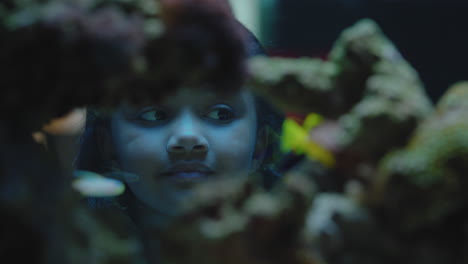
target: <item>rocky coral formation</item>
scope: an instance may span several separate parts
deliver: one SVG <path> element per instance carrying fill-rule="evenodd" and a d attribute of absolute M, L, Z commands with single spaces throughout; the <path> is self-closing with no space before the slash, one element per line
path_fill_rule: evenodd
<path fill-rule="evenodd" d="M 468 86 L 466 82 L 457 84 L 450 88 L 437 104 L 435 113 L 419 126 L 406 147 L 388 154 L 381 162 L 378 174 L 378 186 L 384 189 L 379 191 L 381 205 L 388 214 L 398 213 L 398 220 L 395 219 L 395 223 L 400 223 L 402 228 L 415 229 L 421 229 L 441 224 L 446 218 L 463 209 L 466 205 L 467 196 L 464 191 L 467 183 L 464 175 L 468 168 L 468 141 L 467 134 L 468 124 L 466 118 L 466 96 L 468 92 Z M 414 201 L 404 207 L 396 207 L 394 206 L 408 200 Z"/>
<path fill-rule="evenodd" d="M 311 136 L 334 151 L 338 160 L 338 168 L 342 168 L 348 176 L 353 178 L 366 179 L 369 170 L 373 170 L 377 162 L 387 151 L 407 143 L 408 138 L 419 122 L 432 112 L 432 105 L 427 97 L 417 73 L 403 58 L 395 47 L 383 34 L 373 20 L 365 19 L 343 31 L 332 49 L 327 61 L 312 58 L 290 59 L 261 57 L 253 59 L 251 66 L 251 85 L 253 89 L 268 98 L 280 108 L 287 112 L 307 113 L 316 112 L 324 116 L 327 121 L 320 127 L 311 132 Z"/>
<path fill-rule="evenodd" d="M 368 116 L 372 113 L 376 116 L 380 116 L 384 112 L 389 115 L 389 119 L 414 119 L 419 120 L 426 114 L 431 111 L 431 105 L 415 70 L 411 68 L 391 42 L 385 37 L 377 25 L 372 20 L 362 20 L 343 32 L 333 47 L 327 61 L 311 58 L 302 58 L 296 59 L 259 57 L 252 60 L 251 67 L 251 81 L 253 89 L 271 100 L 283 110 L 302 113 L 316 112 L 330 118 L 341 116 L 346 113 L 351 112 L 355 115 Z M 403 109 L 398 105 L 404 105 Z"/>
<path fill-rule="evenodd" d="M 157 16 L 159 6 L 152 1 L 84 0 L 56 1 L 8 1 L 0 3 L 0 50 L 3 96 L 1 100 L 3 118 L 0 124 L 0 207 L 2 211 L 2 235 L 0 239 L 0 254 L 5 259 L 12 257 L 20 262 L 43 263 L 293 263 L 301 264 L 400 263 L 467 263 L 467 202 L 465 173 L 468 169 L 467 105 L 468 83 L 455 84 L 438 103 L 434 110 L 416 73 L 371 20 L 363 20 L 343 32 L 326 61 L 315 59 L 256 58 L 251 65 L 251 87 L 283 110 L 304 113 L 319 112 L 326 120 L 310 132 L 310 140 L 314 140 L 336 156 L 335 167 L 330 169 L 313 160 L 304 159 L 295 166 L 284 166 L 285 175 L 270 193 L 241 178 L 221 179 L 198 186 L 185 211 L 163 226 L 142 226 L 140 230 L 120 210 L 104 209 L 92 210 L 81 204 L 83 197 L 71 188 L 71 168 L 59 165 L 73 160 L 69 152 L 54 145 L 60 140 L 71 142 L 69 138 L 46 134 L 48 149 L 32 140 L 31 131 L 40 127 L 48 120 L 84 104 L 108 105 L 123 98 L 135 102 L 148 99 L 155 100 L 168 93 L 168 89 L 154 89 L 155 84 L 170 84 L 166 88 L 188 83 L 194 84 L 231 82 L 226 90 L 237 89 L 244 76 L 242 37 L 236 34 L 226 35 L 225 30 L 233 30 L 231 13 L 218 1 L 163 1 L 162 16 Z M 160 58 L 152 65 L 145 58 Z M 140 87 L 126 90 L 121 87 Z"/>
<path fill-rule="evenodd" d="M 201 88 L 213 87 L 224 92 L 239 89 L 245 78 L 245 55 L 244 38 L 226 3 L 222 1 L 177 1 L 135 0 L 126 1 L 114 0 L 40 0 L 18 1 L 13 0 L 0 3 L 0 57 L 2 61 L 0 67 L 3 77 L 0 82 L 3 92 L 1 103 L 2 120 L 7 120 L 15 126 L 24 126 L 29 130 L 36 130 L 52 118 L 62 116 L 74 108 L 86 105 L 95 105 L 109 109 L 124 99 L 134 103 L 156 102 L 182 85 Z"/>
<path fill-rule="evenodd" d="M 382 34 L 373 21 L 363 20 L 345 31 L 337 41 L 327 61 L 315 59 L 301 59 L 297 60 L 274 58 L 257 58 L 252 63 L 252 87 L 285 111 L 302 113 L 317 112 L 329 120 L 310 131 L 310 140 L 314 140 L 335 154 L 337 167 L 328 170 L 315 161 L 305 160 L 292 169 L 312 176 L 319 189 L 308 216 L 306 232 L 311 239 L 317 257 L 325 263 L 466 263 L 466 233 L 466 181 L 463 173 L 467 170 L 468 147 L 466 137 L 466 96 L 468 89 L 466 82 L 456 83 L 440 100 L 434 110 L 416 73 L 402 57 L 393 45 Z"/>
<path fill-rule="evenodd" d="M 28 129 L 37 129 L 51 118 L 61 116 L 74 108 L 90 103 L 100 104 L 109 100 L 107 92 L 116 92 L 117 87 L 113 86 L 111 79 L 130 70 L 132 59 L 140 50 L 144 42 L 143 20 L 132 13 L 127 14 L 123 7 L 113 4 L 98 6 L 96 1 L 9 1 L 0 5 L 4 9 L 9 6 L 10 10 L 1 16 L 1 39 L 0 43 L 2 64 L 0 69 L 3 77 L 1 81 L 2 90 L 2 120 L 9 121 L 16 126 L 29 124 Z"/>
<path fill-rule="evenodd" d="M 253 264 L 268 263 L 285 263 L 308 264 L 318 263 L 313 254 L 306 246 L 305 240 L 302 234 L 305 217 L 315 190 L 314 185 L 306 175 L 298 174 L 290 174 L 284 178 L 283 184 L 271 193 L 267 193 L 255 186 L 250 182 L 237 178 L 229 179 L 223 179 L 200 186 L 196 191 L 195 199 L 188 205 L 187 212 L 175 221 L 163 232 L 162 239 L 164 263 L 249 263 Z"/>

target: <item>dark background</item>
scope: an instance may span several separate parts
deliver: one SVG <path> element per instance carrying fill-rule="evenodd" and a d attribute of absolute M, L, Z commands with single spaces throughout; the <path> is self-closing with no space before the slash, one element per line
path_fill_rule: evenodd
<path fill-rule="evenodd" d="M 278 0 L 275 12 L 275 18 L 270 26 L 274 28 L 273 33 L 264 43 L 270 54 L 292 57 L 303 56 L 316 56 L 325 57 L 331 47 L 341 31 L 361 18 L 372 18 L 377 22 L 389 39 L 393 41 L 402 54 L 419 73 L 432 100 L 436 100 L 451 84 L 461 80 L 468 80 L 468 0 L 463 1 L 443 0 L 333 0 Z"/>

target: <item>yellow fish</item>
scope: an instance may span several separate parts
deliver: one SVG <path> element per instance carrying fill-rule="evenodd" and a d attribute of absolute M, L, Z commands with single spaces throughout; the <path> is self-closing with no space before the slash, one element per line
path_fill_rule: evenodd
<path fill-rule="evenodd" d="M 323 119 L 320 115 L 311 112 L 305 119 L 302 126 L 292 119 L 288 118 L 284 121 L 282 128 L 281 143 L 281 151 L 286 152 L 293 152 L 299 155 L 305 154 L 310 160 L 315 160 L 327 167 L 333 167 L 335 163 L 335 159 L 332 153 L 321 146 L 309 137 L 309 131 L 321 123 Z"/>

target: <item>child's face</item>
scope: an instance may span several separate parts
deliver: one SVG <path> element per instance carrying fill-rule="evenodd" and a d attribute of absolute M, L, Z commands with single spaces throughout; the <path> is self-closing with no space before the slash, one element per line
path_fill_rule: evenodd
<path fill-rule="evenodd" d="M 220 96 L 213 93 L 181 89 L 174 95 L 167 98 L 159 104 L 137 109 L 129 106 L 122 106 L 113 114 L 111 126 L 114 149 L 121 169 L 138 175 L 140 180 L 132 181 L 127 181 L 129 187 L 138 199 L 150 207 L 165 214 L 176 214 L 183 201 L 190 197 L 190 190 L 196 183 L 223 176 L 247 176 L 251 170 L 256 140 L 256 114 L 253 96 L 247 91 L 243 91 L 237 94 L 228 96 Z"/>

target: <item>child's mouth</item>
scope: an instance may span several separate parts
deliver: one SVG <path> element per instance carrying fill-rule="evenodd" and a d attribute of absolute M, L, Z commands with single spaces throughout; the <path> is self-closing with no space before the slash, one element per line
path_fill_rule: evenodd
<path fill-rule="evenodd" d="M 185 171 L 183 172 L 177 172 L 166 174 L 168 176 L 174 179 L 174 180 L 187 181 L 197 181 L 202 180 L 210 175 L 211 173 L 204 172 L 198 171 Z"/>
<path fill-rule="evenodd" d="M 200 163 L 178 163 L 170 167 L 163 175 L 175 181 L 182 183 L 194 183 L 205 180 L 215 173 L 207 166 Z"/>

